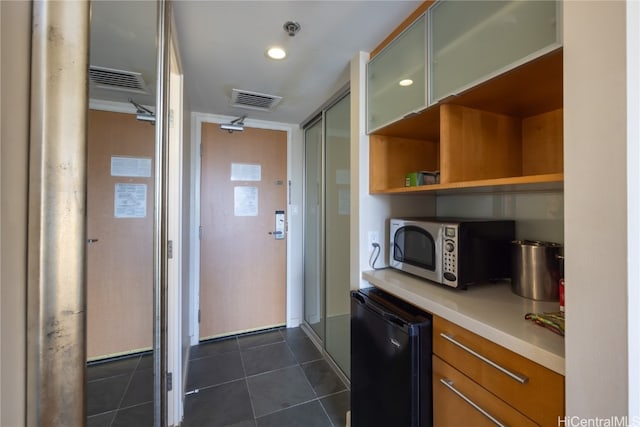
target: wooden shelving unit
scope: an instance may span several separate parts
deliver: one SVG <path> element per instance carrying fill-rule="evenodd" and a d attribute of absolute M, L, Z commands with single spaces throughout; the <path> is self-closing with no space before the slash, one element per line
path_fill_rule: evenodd
<path fill-rule="evenodd" d="M 370 134 L 370 194 L 407 194 L 431 192 L 462 191 L 467 188 L 476 191 L 511 191 L 562 188 L 563 177 L 562 48 L 488 81 L 463 93 L 448 98 L 418 113 Z M 440 170 L 440 184 L 411 187 L 404 187 L 406 172 Z"/>

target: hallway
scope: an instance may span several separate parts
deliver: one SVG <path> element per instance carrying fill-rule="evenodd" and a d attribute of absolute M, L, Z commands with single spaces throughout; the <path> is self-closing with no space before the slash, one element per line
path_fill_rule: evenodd
<path fill-rule="evenodd" d="M 349 405 L 349 391 L 305 333 L 299 328 L 273 330 L 204 343 L 191 348 L 189 372 L 186 390 L 184 427 L 222 426 L 270 426 L 287 427 L 308 426 L 329 427 L 344 426 Z M 152 425 L 152 358 L 147 355 L 89 367 L 88 425 L 92 427 L 138 426 Z"/>

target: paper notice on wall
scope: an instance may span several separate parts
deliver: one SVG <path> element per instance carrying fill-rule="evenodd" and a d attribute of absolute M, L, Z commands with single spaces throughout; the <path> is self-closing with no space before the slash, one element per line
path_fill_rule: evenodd
<path fill-rule="evenodd" d="M 235 186 L 234 189 L 234 216 L 258 216 L 258 187 Z"/>
<path fill-rule="evenodd" d="M 111 176 L 126 177 L 151 177 L 151 172 L 152 162 L 151 158 L 126 157 L 122 156 L 111 156 Z"/>
<path fill-rule="evenodd" d="M 147 184 L 115 183 L 114 202 L 114 216 L 117 218 L 146 218 L 147 196 Z"/>
<path fill-rule="evenodd" d="M 230 177 L 231 181 L 261 181 L 261 165 L 256 164 L 231 163 L 231 173 Z"/>

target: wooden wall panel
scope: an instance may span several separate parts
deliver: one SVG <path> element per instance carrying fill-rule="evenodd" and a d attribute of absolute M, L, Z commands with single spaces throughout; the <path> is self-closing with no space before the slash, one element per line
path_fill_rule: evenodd
<path fill-rule="evenodd" d="M 438 152 L 439 146 L 436 142 L 376 135 L 370 135 L 370 191 L 374 192 L 391 188 L 405 187 L 405 177 L 407 173 L 427 170 L 431 171 L 439 169 L 439 156 Z"/>
<path fill-rule="evenodd" d="M 563 110 L 559 109 L 550 112 L 530 117 L 523 120 L 523 174 L 528 175 L 532 175 L 563 172 Z"/>
<path fill-rule="evenodd" d="M 446 183 L 518 176 L 522 174 L 521 161 L 522 157 L 520 120 L 506 115 L 497 114 L 455 105 L 441 105 L 441 165 L 442 171 L 441 182 Z"/>

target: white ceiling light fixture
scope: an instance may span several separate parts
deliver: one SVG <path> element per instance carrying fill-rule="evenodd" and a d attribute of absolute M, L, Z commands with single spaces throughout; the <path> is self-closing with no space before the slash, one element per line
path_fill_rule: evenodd
<path fill-rule="evenodd" d="M 398 84 L 403 87 L 411 86 L 413 84 L 413 80 L 409 79 L 402 79 L 404 80 L 400 80 Z"/>
<path fill-rule="evenodd" d="M 277 47 L 272 47 L 267 50 L 267 56 L 272 59 L 277 60 L 281 60 L 285 58 L 286 56 L 286 51 L 282 48 L 275 46 Z"/>
<path fill-rule="evenodd" d="M 284 48 L 277 46 L 273 46 L 267 49 L 266 53 L 269 58 L 276 60 L 281 60 L 286 58 L 287 54 Z M 286 21 L 283 26 L 284 31 L 291 37 L 293 37 L 299 32 L 301 28 L 300 24 L 294 21 Z"/>

